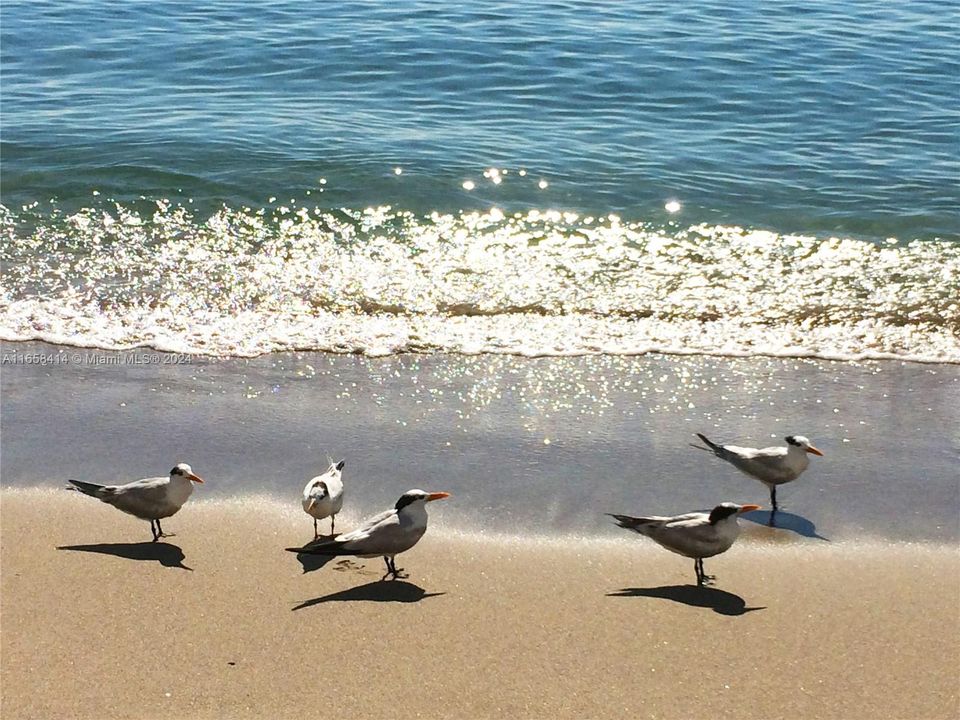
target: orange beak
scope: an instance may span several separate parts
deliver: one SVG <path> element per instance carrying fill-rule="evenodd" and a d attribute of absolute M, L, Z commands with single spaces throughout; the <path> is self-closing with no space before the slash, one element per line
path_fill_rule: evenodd
<path fill-rule="evenodd" d="M 186 476 L 188 479 L 197 483 L 203 483 L 204 481 L 200 477 L 196 475 L 191 473 Z"/>
<path fill-rule="evenodd" d="M 444 499 L 450 497 L 450 493 L 444 492 L 436 492 L 428 494 L 427 498 L 427 502 Z"/>
<path fill-rule="evenodd" d="M 747 512 L 751 511 L 760 510 L 761 506 L 753 504 L 747 504 L 741 506 L 740 514 L 741 513 Z"/>
<path fill-rule="evenodd" d="M 806 448 L 806 452 L 819 456 L 824 456 L 824 455 L 821 451 L 816 448 L 812 446 L 808 446 L 810 447 Z"/>

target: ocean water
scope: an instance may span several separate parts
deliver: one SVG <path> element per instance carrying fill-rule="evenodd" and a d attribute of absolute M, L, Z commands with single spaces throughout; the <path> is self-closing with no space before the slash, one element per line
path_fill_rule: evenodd
<path fill-rule="evenodd" d="M 960 362 L 960 13 L 953 2 L 696 3 L 424 1 L 264 2 L 13 2 L 1 6 L 2 121 L 0 338 L 108 348 L 144 346 L 216 356 L 253 356 L 272 351 L 315 350 L 386 355 L 407 352 L 628 355 L 654 352 Z"/>

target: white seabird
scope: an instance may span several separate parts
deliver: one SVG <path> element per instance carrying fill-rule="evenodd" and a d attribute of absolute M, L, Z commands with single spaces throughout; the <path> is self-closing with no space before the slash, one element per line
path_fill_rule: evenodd
<path fill-rule="evenodd" d="M 649 537 L 666 549 L 678 554 L 695 559 L 695 569 L 698 587 L 713 579 L 704 573 L 703 559 L 723 553 L 731 547 L 741 532 L 737 518 L 739 514 L 761 508 L 757 505 L 740 505 L 726 501 L 709 512 L 694 512 L 673 516 L 658 516 L 636 517 L 609 513 L 621 527 Z"/>
<path fill-rule="evenodd" d="M 145 478 L 121 485 L 105 485 L 70 479 L 71 487 L 66 488 L 92 496 L 125 512 L 141 519 L 150 521 L 154 542 L 160 538 L 173 536 L 162 531 L 160 519 L 170 517 L 180 510 L 193 492 L 193 483 L 203 483 L 202 479 L 193 473 L 191 467 L 185 463 L 179 463 L 170 472 L 168 477 Z"/>
<path fill-rule="evenodd" d="M 332 556 L 355 556 L 365 558 L 383 556 L 387 570 L 385 576 L 401 577 L 395 563 L 395 556 L 412 548 L 425 533 L 428 519 L 425 503 L 450 497 L 448 492 L 427 492 L 417 489 L 412 489 L 403 494 L 392 509 L 383 512 L 368 519 L 357 529 L 334 538 L 312 543 L 300 548 L 285 548 L 290 552 Z"/>
<path fill-rule="evenodd" d="M 331 522 L 331 537 L 334 533 L 335 515 L 341 510 L 343 503 L 343 493 L 342 470 L 346 462 L 342 460 L 336 464 L 332 463 L 324 474 L 312 478 L 304 487 L 302 499 L 302 505 L 305 512 L 314 518 L 315 539 L 319 537 L 318 526 L 318 521 L 330 516 Z"/>
<path fill-rule="evenodd" d="M 787 447 L 776 446 L 760 449 L 716 444 L 703 435 L 697 432 L 697 437 L 708 446 L 692 445 L 693 447 L 711 452 L 731 464 L 743 473 L 758 480 L 769 488 L 773 513 L 777 511 L 776 486 L 796 480 L 806 469 L 810 461 L 807 453 L 822 456 L 822 452 L 813 446 L 806 437 L 799 435 L 786 436 Z"/>

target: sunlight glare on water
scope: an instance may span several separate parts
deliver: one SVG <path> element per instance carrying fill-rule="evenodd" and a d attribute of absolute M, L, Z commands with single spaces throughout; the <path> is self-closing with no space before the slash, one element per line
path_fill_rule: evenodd
<path fill-rule="evenodd" d="M 159 201 L 150 215 L 117 203 L 49 219 L 24 212 L 3 214 L 5 283 L 0 309 L 5 340 L 33 339 L 116 348 L 138 345 L 213 355 L 254 355 L 277 350 L 309 349 L 374 354 L 430 351 L 535 355 L 677 353 L 843 357 L 894 357 L 959 362 L 960 247 L 949 243 L 915 242 L 893 246 L 848 239 L 820 239 L 719 226 L 693 226 L 668 234 L 611 214 L 598 219 L 558 211 L 433 213 L 425 217 L 383 206 L 357 211 L 284 206 L 275 211 L 222 209 L 203 220 L 183 206 Z"/>

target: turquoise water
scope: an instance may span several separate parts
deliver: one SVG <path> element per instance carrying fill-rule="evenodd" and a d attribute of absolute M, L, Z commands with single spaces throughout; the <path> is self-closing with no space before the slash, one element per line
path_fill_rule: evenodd
<path fill-rule="evenodd" d="M 247 355 L 276 350 L 516 352 L 533 354 L 691 352 L 960 360 L 960 182 L 960 13 L 953 2 L 688 3 L 594 2 L 509 3 L 480 1 L 464 5 L 438 2 L 208 2 L 197 8 L 178 2 L 2 3 L 2 176 L 5 288 L 0 299 L 0 337 L 113 347 L 147 345 L 214 354 Z"/>

